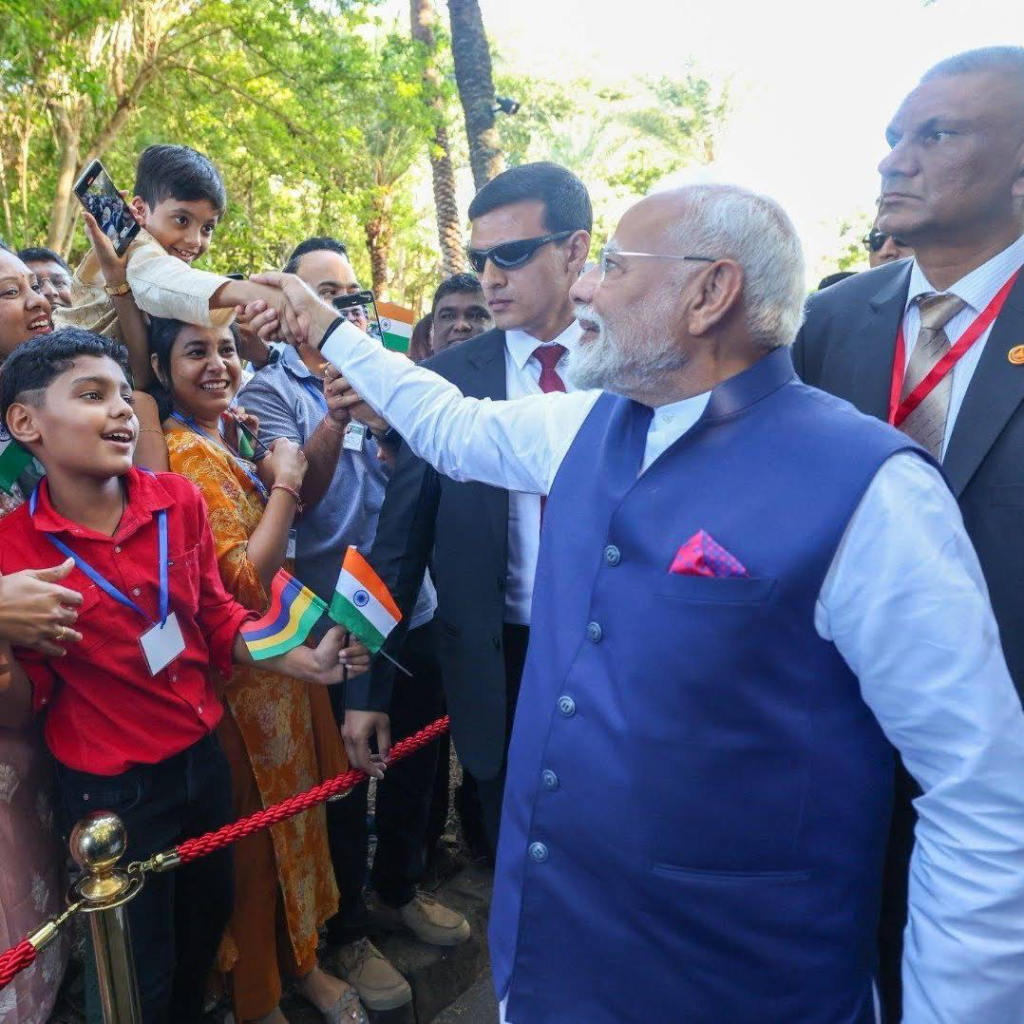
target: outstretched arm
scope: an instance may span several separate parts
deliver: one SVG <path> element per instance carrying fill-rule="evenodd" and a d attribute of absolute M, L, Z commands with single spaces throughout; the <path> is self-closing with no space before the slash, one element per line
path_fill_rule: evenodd
<path fill-rule="evenodd" d="M 568 448 L 598 396 L 598 392 L 556 393 L 500 402 L 464 397 L 457 387 L 441 377 L 388 350 L 347 321 L 340 319 L 333 307 L 323 302 L 302 282 L 292 275 L 264 274 L 254 280 L 282 288 L 294 315 L 311 344 L 318 344 L 322 354 L 362 399 L 400 433 L 411 450 L 445 475 L 461 481 L 477 481 L 515 491 L 546 494 Z M 249 314 L 254 317 L 259 311 L 250 307 Z"/>

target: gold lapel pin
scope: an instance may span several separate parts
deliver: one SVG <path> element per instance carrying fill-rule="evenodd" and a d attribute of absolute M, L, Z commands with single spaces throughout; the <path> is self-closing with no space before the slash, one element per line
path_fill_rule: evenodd
<path fill-rule="evenodd" d="M 1024 364 L 1024 345 L 1017 345 L 1010 350 L 1007 356 L 1008 360 L 1011 364 L 1018 365 Z"/>

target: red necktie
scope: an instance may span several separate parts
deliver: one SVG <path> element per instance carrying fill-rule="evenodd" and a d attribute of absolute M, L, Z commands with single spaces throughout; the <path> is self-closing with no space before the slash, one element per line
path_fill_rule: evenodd
<path fill-rule="evenodd" d="M 566 352 L 566 348 L 559 344 L 537 346 L 532 355 L 542 366 L 539 382 L 540 387 L 543 393 L 558 392 L 566 392 L 565 385 L 555 368 L 562 356 Z M 546 503 L 546 497 L 541 495 L 541 524 L 543 520 Z"/>
<path fill-rule="evenodd" d="M 565 347 L 559 344 L 537 346 L 532 355 L 542 366 L 539 382 L 542 392 L 547 393 L 558 391 L 562 393 L 566 391 L 565 385 L 555 368 L 563 355 L 567 351 Z"/>

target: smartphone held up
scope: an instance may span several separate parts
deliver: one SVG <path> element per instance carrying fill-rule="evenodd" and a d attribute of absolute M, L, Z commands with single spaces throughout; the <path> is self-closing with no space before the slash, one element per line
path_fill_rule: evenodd
<path fill-rule="evenodd" d="M 141 229 L 131 209 L 113 183 L 109 175 L 99 160 L 94 160 L 86 169 L 74 187 L 75 194 L 84 207 L 95 219 L 101 231 L 110 239 L 118 256 L 122 256 Z"/>

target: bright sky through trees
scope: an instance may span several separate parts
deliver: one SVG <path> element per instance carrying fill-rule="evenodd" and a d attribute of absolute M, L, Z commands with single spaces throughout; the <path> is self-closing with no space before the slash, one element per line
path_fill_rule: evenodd
<path fill-rule="evenodd" d="M 643 76 L 682 75 L 684 61 L 692 56 L 702 74 L 732 78 L 733 111 L 716 151 L 716 176 L 766 191 L 784 203 L 797 221 L 806 246 L 810 269 L 837 250 L 838 222 L 870 208 L 877 190 L 876 164 L 884 153 L 884 127 L 902 96 L 930 64 L 959 50 L 997 43 L 1024 44 L 1024 3 L 1019 0 L 940 0 L 928 6 L 920 0 L 775 0 L 771 4 L 753 0 L 580 0 L 480 0 L 486 28 L 503 60 L 504 70 L 564 81 L 587 78 L 600 85 L 623 84 Z M 405 13 L 408 0 L 397 0 L 396 9 Z"/>

